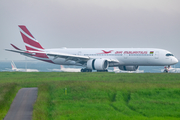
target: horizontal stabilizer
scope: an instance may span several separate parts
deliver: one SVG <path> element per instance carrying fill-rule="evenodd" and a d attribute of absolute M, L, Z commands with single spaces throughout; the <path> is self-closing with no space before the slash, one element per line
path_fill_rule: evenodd
<path fill-rule="evenodd" d="M 6 49 L 4 50 L 9 51 L 19 53 L 25 55 L 32 55 L 32 53 L 27 53 L 23 51 L 12 50 Z"/>
<path fill-rule="evenodd" d="M 12 44 L 10 45 L 13 46 L 16 50 L 25 51 L 21 49 Z"/>

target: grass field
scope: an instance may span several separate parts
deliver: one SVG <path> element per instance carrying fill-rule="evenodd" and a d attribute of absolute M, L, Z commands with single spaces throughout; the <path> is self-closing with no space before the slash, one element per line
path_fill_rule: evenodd
<path fill-rule="evenodd" d="M 40 72 L 36 73 L 10 72 L 0 72 L 0 119 L 3 119 L 7 113 L 11 103 L 20 88 L 29 87 L 38 87 L 38 97 L 36 103 L 34 104 L 33 117 L 34 120 L 48 120 L 71 119 L 98 119 L 102 120 L 111 119 L 134 120 L 138 119 L 145 120 L 180 120 L 180 74 L 168 74 L 160 73 L 154 74 L 150 73 L 136 74 L 121 73 L 123 74 L 107 73 L 61 73 L 57 72 L 47 73 Z M 65 94 L 65 88 L 67 88 L 67 94 Z"/>

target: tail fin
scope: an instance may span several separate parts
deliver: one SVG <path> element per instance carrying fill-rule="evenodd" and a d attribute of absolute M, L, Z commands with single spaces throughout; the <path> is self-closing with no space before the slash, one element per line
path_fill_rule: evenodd
<path fill-rule="evenodd" d="M 13 61 L 11 62 L 12 70 L 18 69 L 17 68 Z"/>
<path fill-rule="evenodd" d="M 25 44 L 26 50 L 40 51 L 44 51 L 42 50 L 44 49 L 39 43 L 32 35 L 26 27 L 27 26 L 21 25 L 19 25 L 20 32 L 22 37 Z"/>
<path fill-rule="evenodd" d="M 62 65 L 60 65 L 60 69 L 64 69 L 64 66 Z"/>

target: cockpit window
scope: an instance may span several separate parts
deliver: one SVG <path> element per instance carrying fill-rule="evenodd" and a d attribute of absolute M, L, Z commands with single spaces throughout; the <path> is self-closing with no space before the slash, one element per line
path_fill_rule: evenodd
<path fill-rule="evenodd" d="M 175 56 L 173 54 L 169 53 L 167 53 L 166 56 Z"/>

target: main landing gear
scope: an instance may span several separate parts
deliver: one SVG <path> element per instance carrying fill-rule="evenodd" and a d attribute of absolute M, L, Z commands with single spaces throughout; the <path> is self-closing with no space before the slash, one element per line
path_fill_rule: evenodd
<path fill-rule="evenodd" d="M 92 70 L 90 69 L 83 68 L 85 69 L 81 69 L 81 72 L 92 72 Z M 97 72 L 108 72 L 108 70 L 97 70 Z"/>
<path fill-rule="evenodd" d="M 88 69 L 81 69 L 81 72 L 92 72 L 92 70 Z"/>
<path fill-rule="evenodd" d="M 97 72 L 108 72 L 108 70 L 97 70 Z"/>

